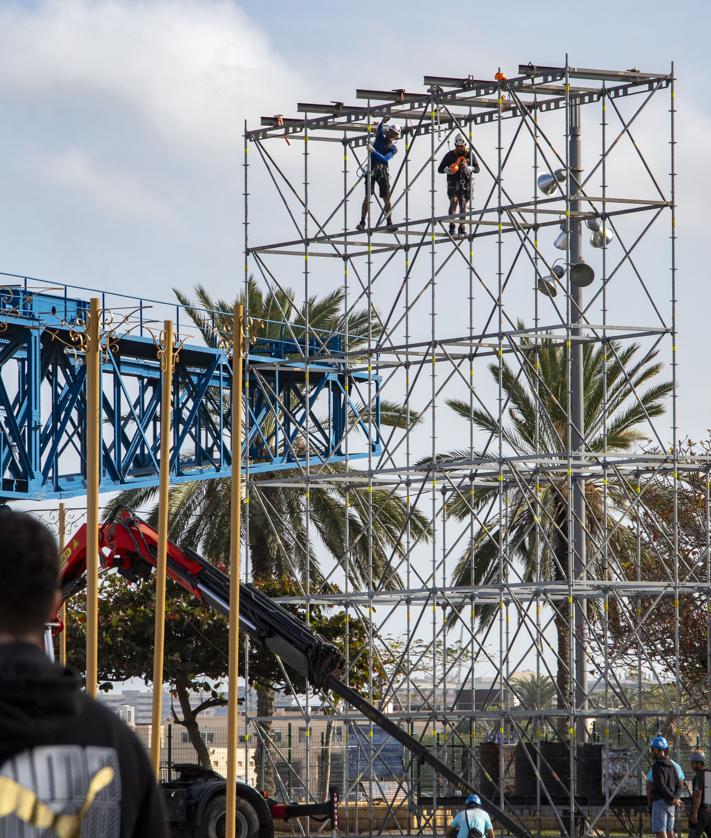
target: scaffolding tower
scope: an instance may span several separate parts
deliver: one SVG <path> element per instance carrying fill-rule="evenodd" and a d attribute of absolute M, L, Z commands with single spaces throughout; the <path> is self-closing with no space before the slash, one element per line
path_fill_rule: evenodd
<path fill-rule="evenodd" d="M 304 304 L 306 333 L 316 299 L 339 289 L 342 302 L 341 348 L 353 374 L 361 374 L 395 417 L 365 458 L 351 463 L 346 440 L 340 468 L 307 457 L 297 468 L 264 482 L 247 464 L 247 497 L 290 488 L 304 497 L 306 541 L 327 556 L 311 518 L 315 490 L 343 504 L 342 551 L 321 561 L 325 584 L 300 560 L 301 605 L 343 608 L 349 620 L 366 627 L 367 643 L 345 649 L 350 665 L 367 656 L 369 700 L 378 702 L 535 834 L 640 834 L 649 736 L 665 731 L 680 762 L 687 744 L 710 744 L 708 659 L 711 576 L 708 458 L 684 449 L 677 424 L 675 149 L 674 74 L 577 68 L 520 65 L 516 76 L 487 79 L 426 75 L 421 90 L 356 90 L 358 103 L 298 103 L 298 117 L 264 116 L 258 129 L 245 126 L 244 189 L 245 279 L 276 293 L 293 287 Z M 339 759 L 343 799 L 352 803 L 345 832 L 431 834 L 443 831 L 453 792 L 404 758 L 399 774 L 385 756 L 389 743 L 348 709 L 309 694 L 296 697 L 304 758 L 274 735 L 276 716 L 261 714 L 247 698 L 248 737 L 267 753 L 267 782 L 277 792 L 316 796 L 324 749 L 310 732 L 323 722 L 342 726 L 343 736 L 326 742 Z M 401 126 L 399 153 L 389 162 L 393 223 L 389 226 L 381 199 L 372 195 L 363 232 L 356 229 L 364 194 L 372 187 L 370 145 L 383 118 Z M 465 136 L 480 167 L 464 217 L 450 218 L 441 161 L 457 132 Z M 388 542 L 384 493 L 406 508 L 405 522 Z M 679 521 L 693 499 L 700 540 L 690 544 Z M 366 535 L 350 536 L 353 506 L 367 523 Z M 693 628 L 700 666 L 688 668 L 690 636 Z M 307 451 L 315 430 L 307 410 L 303 431 Z M 311 363 L 308 340 L 302 350 L 307 380 Z M 376 403 L 374 391 L 363 398 L 366 412 Z M 373 558 L 387 551 L 386 567 Z"/>

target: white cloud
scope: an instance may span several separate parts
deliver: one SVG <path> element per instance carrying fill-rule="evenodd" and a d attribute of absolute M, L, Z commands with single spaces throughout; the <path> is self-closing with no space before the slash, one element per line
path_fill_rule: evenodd
<path fill-rule="evenodd" d="M 275 94 L 286 103 L 296 100 L 296 90 L 304 87 L 261 32 L 234 3 L 223 0 L 153 0 L 147 3 L 130 0 L 41 0 L 34 8 L 6 6 L 0 7 L 0 90 L 13 96 L 42 101 L 66 102 L 72 110 L 81 110 L 83 99 L 88 109 L 107 108 L 122 110 L 130 120 L 139 119 L 169 145 L 232 156 L 240 145 L 244 116 L 254 119 L 261 109 L 274 106 Z"/>
<path fill-rule="evenodd" d="M 36 175 L 41 166 L 43 175 L 60 185 L 74 190 L 101 209 L 142 220 L 165 221 L 173 216 L 169 205 L 151 193 L 144 183 L 131 172 L 119 172 L 101 168 L 83 151 L 77 148 L 50 154 L 38 160 L 33 169 Z"/>
<path fill-rule="evenodd" d="M 3 114 L 0 155 L 13 163 L 0 170 L 3 199 L 13 207 L 0 234 L 4 268 L 96 285 L 98 276 L 104 284 L 141 294 L 147 272 L 155 295 L 170 298 L 174 284 L 189 289 L 195 282 L 217 277 L 231 290 L 241 245 L 243 119 L 255 128 L 262 113 L 289 112 L 297 99 L 314 97 L 314 86 L 290 67 L 258 26 L 231 0 L 41 0 L 28 4 L 0 1 L 0 108 Z M 259 218 L 261 196 L 256 196 L 250 213 Z"/>

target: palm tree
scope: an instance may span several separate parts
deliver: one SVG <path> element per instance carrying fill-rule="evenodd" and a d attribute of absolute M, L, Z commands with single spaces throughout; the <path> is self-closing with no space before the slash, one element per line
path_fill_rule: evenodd
<path fill-rule="evenodd" d="M 556 694 L 556 689 L 552 679 L 547 676 L 537 676 L 532 673 L 512 678 L 511 683 L 512 690 L 522 707 L 532 710 L 538 710 L 553 707 Z"/>
<path fill-rule="evenodd" d="M 398 588 L 402 585 L 395 568 L 398 560 L 406 557 L 403 535 L 408 525 L 412 542 L 430 539 L 429 519 L 406 506 L 400 497 L 384 489 L 354 489 L 337 480 L 327 488 L 311 486 L 308 499 L 302 489 L 274 485 L 274 473 L 262 472 L 251 476 L 248 516 L 248 532 L 251 576 L 255 582 L 284 577 L 305 582 L 308 574 L 310 593 L 317 592 L 325 580 L 316 554 L 320 545 L 342 567 L 353 587 Z M 229 562 L 230 479 L 215 479 L 175 485 L 170 492 L 170 539 L 202 553 L 215 562 Z M 285 320 L 291 322 L 291 335 L 303 336 L 306 308 L 297 309 L 294 292 L 288 289 L 264 293 L 250 277 L 246 295 L 240 294 L 235 302 L 244 303 L 261 337 L 283 337 Z M 223 300 L 213 300 L 207 290 L 199 286 L 195 289 L 196 305 L 176 289 L 176 295 L 207 343 L 231 336 L 233 305 Z M 308 300 L 308 329 L 321 329 L 326 335 L 344 331 L 343 294 L 339 289 L 323 297 Z M 261 721 L 255 756 L 256 776 L 270 788 L 273 775 L 267 753 L 271 721 Z M 355 349 L 365 340 L 357 334 L 377 333 L 376 318 L 359 310 L 348 315 L 349 349 Z M 419 421 L 417 413 L 395 404 L 381 402 L 381 423 L 400 428 L 411 427 Z M 258 717 L 268 719 L 274 715 L 275 694 L 270 683 L 256 683 Z M 142 507 L 154 498 L 156 489 L 123 492 L 112 502 L 109 514 L 121 505 Z M 321 472 L 344 472 L 342 463 L 319 466 Z M 152 509 L 149 519 L 157 520 L 157 508 Z"/>
<path fill-rule="evenodd" d="M 535 343 L 527 336 L 520 338 L 519 353 L 523 359 L 520 376 L 507 361 L 489 366 L 494 382 L 501 386 L 505 407 L 501 420 L 482 409 L 472 409 L 468 403 L 454 398 L 447 402 L 458 415 L 489 435 L 489 440 L 502 440 L 505 454 L 531 456 L 545 451 L 562 466 L 555 474 L 540 474 L 538 495 L 525 479 L 507 489 L 502 520 L 498 511 L 499 486 L 474 488 L 468 496 L 459 495 L 447 502 L 447 515 L 462 521 L 476 517 L 480 524 L 452 573 L 454 584 L 468 586 L 497 581 L 501 537 L 511 558 L 520 560 L 523 581 L 546 580 L 564 581 L 568 578 L 569 520 L 569 489 L 565 469 L 568 428 L 567 397 L 568 350 L 550 337 Z M 644 438 L 641 425 L 664 411 L 664 399 L 673 391 L 671 382 L 650 383 L 662 369 L 654 350 L 640 356 L 640 345 L 612 342 L 606 346 L 585 345 L 584 352 L 584 410 L 587 451 L 597 454 L 627 451 Z M 589 569 L 600 570 L 605 557 L 625 556 L 635 542 L 631 528 L 619 524 L 625 509 L 631 506 L 625 480 L 608 477 L 605 493 L 601 479 L 587 479 L 585 485 Z M 570 686 L 569 659 L 571 637 L 566 609 L 554 607 L 553 617 L 557 636 L 557 707 L 567 707 Z M 455 451 L 437 458 L 449 462 L 471 458 L 470 451 Z M 493 620 L 497 611 L 479 612 L 482 621 Z M 611 516 L 611 507 L 621 514 Z M 473 458 L 485 456 L 480 450 Z"/>

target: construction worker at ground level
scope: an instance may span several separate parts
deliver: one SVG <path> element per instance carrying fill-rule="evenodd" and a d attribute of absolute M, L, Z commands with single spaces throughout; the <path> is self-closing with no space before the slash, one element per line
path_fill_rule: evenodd
<path fill-rule="evenodd" d="M 682 784 L 685 780 L 685 775 L 681 765 L 677 762 L 670 758 L 671 763 L 674 767 L 678 777 Z M 650 799 L 650 787 L 653 780 L 653 776 L 652 767 L 650 767 L 646 775 L 647 789 L 647 798 Z M 661 745 L 662 742 L 666 743 L 666 752 L 668 757 L 669 744 L 663 736 L 657 736 L 652 739 L 650 743 L 650 750 L 652 746 L 651 742 L 658 740 Z"/>
<path fill-rule="evenodd" d="M 676 809 L 684 807 L 681 798 L 683 786 L 683 773 L 678 765 L 668 758 L 669 744 L 665 737 L 658 735 L 650 741 L 650 749 L 653 760 L 651 775 L 647 774 L 647 798 L 650 805 L 651 825 L 652 832 L 659 838 L 675 838 L 674 823 Z"/>
<path fill-rule="evenodd" d="M 705 753 L 695 749 L 690 756 L 690 762 L 694 773 L 692 783 L 692 803 L 689 818 L 689 838 L 700 838 L 704 837 L 711 838 L 711 813 L 708 809 L 705 799 Z"/>
<path fill-rule="evenodd" d="M 446 174 L 447 180 L 447 193 L 449 200 L 449 235 L 454 237 L 455 229 L 455 212 L 459 207 L 459 236 L 463 237 L 465 233 L 464 221 L 472 193 L 472 174 L 479 174 L 479 165 L 472 150 L 467 148 L 465 137 L 459 132 L 454 139 L 455 148 L 446 153 L 439 164 L 438 170 L 440 174 Z"/>
<path fill-rule="evenodd" d="M 494 832 L 492 822 L 488 813 L 481 808 L 481 800 L 477 794 L 471 794 L 466 798 L 465 809 L 457 814 L 452 821 L 447 831 L 447 838 L 490 838 L 494 838 Z"/>
<path fill-rule="evenodd" d="M 385 116 L 378 126 L 374 142 L 367 145 L 370 155 L 370 169 L 365 174 L 365 196 L 362 206 L 361 219 L 356 229 L 361 232 L 365 229 L 370 195 L 375 193 L 376 184 L 378 186 L 380 197 L 383 202 L 387 225 L 386 229 L 391 233 L 396 229 L 392 222 L 391 209 L 391 197 L 389 167 L 389 161 L 397 152 L 396 142 L 401 136 L 401 129 L 396 124 L 388 125 L 389 117 Z"/>

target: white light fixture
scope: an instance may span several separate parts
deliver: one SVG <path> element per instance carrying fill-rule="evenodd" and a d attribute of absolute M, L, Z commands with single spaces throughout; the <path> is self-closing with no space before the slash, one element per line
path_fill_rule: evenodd
<path fill-rule="evenodd" d="M 565 267 L 561 264 L 554 264 L 551 268 L 551 274 L 538 278 L 537 287 L 540 292 L 552 298 L 557 295 L 556 281 L 562 279 L 565 273 Z"/>
<path fill-rule="evenodd" d="M 567 220 L 564 219 L 560 225 L 560 232 L 554 242 L 554 247 L 565 252 L 568 248 L 568 225 Z"/>
<path fill-rule="evenodd" d="M 598 231 L 591 232 L 590 243 L 593 248 L 601 249 L 613 242 L 614 236 L 611 230 L 605 226 Z"/>
<path fill-rule="evenodd" d="M 549 195 L 553 194 L 557 188 L 557 184 L 565 181 L 566 177 L 565 169 L 560 169 L 554 170 L 553 174 L 547 173 L 538 176 L 537 181 L 538 187 L 544 194 Z"/>

